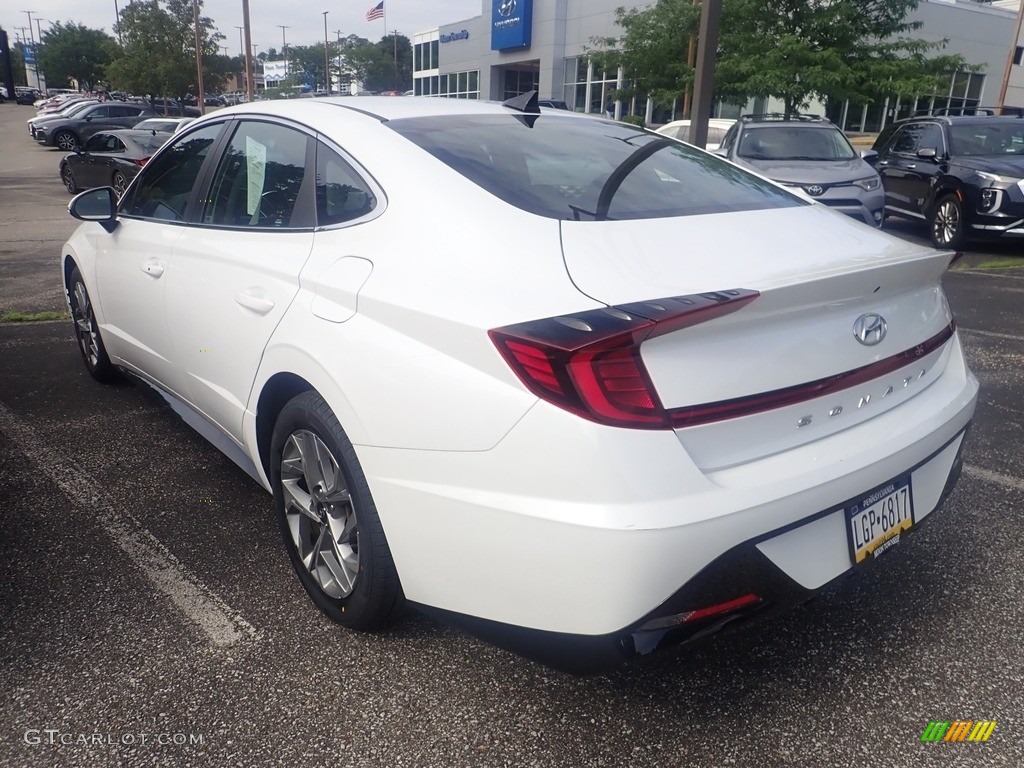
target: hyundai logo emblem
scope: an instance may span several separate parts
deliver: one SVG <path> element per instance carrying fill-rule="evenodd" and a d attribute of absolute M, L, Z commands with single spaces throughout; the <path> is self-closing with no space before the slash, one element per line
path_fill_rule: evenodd
<path fill-rule="evenodd" d="M 517 4 L 516 0 L 501 0 L 498 7 L 498 14 L 503 17 L 508 17 L 515 12 Z"/>
<path fill-rule="evenodd" d="M 822 195 L 825 191 L 823 187 L 819 185 L 812 185 L 808 187 L 807 186 L 806 191 L 810 196 L 815 197 Z"/>
<path fill-rule="evenodd" d="M 853 333 L 858 342 L 864 345 L 871 346 L 880 343 L 885 337 L 887 330 L 887 325 L 885 319 L 880 315 L 873 313 L 866 313 L 857 318 L 853 327 Z"/>

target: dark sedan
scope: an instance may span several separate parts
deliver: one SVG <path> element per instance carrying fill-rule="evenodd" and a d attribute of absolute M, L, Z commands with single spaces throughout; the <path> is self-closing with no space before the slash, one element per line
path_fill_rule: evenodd
<path fill-rule="evenodd" d="M 65 156 L 60 163 L 60 176 L 69 193 L 74 194 L 85 188 L 104 186 L 112 186 L 119 197 L 148 160 L 168 138 L 170 134 L 146 130 L 119 130 L 94 134 L 85 144 L 83 150 Z"/>
<path fill-rule="evenodd" d="M 65 119 L 50 121 L 36 126 L 34 137 L 37 142 L 45 146 L 55 146 L 66 151 L 73 151 L 83 145 L 86 140 L 98 132 L 131 128 L 145 118 L 153 116 L 153 112 L 143 105 L 135 105 L 106 102 L 93 105 Z"/>
<path fill-rule="evenodd" d="M 152 99 L 149 103 L 151 107 L 157 115 L 166 116 L 174 116 L 199 117 L 202 113 L 198 108 L 189 106 L 183 106 L 177 101 L 170 99 Z"/>

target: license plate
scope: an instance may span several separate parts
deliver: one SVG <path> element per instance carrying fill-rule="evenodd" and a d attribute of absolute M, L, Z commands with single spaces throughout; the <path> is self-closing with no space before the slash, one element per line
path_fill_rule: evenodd
<path fill-rule="evenodd" d="M 914 522 L 912 492 L 909 476 L 897 479 L 850 504 L 846 509 L 847 527 L 851 556 L 855 564 L 861 563 L 869 557 L 877 557 L 899 542 L 900 535 L 911 528 Z"/>

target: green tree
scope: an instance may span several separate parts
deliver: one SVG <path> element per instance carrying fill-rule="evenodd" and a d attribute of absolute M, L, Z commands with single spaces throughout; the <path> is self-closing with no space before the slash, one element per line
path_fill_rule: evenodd
<path fill-rule="evenodd" d="M 917 7 L 917 0 L 724 0 L 715 70 L 717 97 L 738 104 L 756 97 L 782 98 L 788 114 L 807 104 L 812 98 L 869 100 L 879 93 L 913 94 L 931 92 L 940 76 L 965 67 L 963 57 L 932 55 L 945 44 L 910 39 L 905 35 L 921 25 L 905 19 Z M 657 4 L 644 10 L 617 10 L 615 19 L 623 31 L 620 37 L 595 39 L 592 55 L 607 71 L 618 64 L 624 66 L 631 85 L 618 95 L 625 98 L 638 93 L 650 95 L 658 104 L 667 106 L 693 83 L 693 70 L 686 64 L 689 39 L 697 30 L 700 8 L 687 0 L 658 0 Z"/>
<path fill-rule="evenodd" d="M 357 42 L 343 49 L 343 55 L 347 67 L 356 78 L 361 81 L 367 90 L 376 91 L 394 90 L 405 91 L 412 87 L 412 47 L 408 37 L 388 35 L 375 44 L 368 41 Z"/>
<path fill-rule="evenodd" d="M 619 38 L 609 37 L 591 41 L 597 47 L 590 51 L 598 69 L 607 72 L 615 72 L 620 65 L 626 70 L 629 84 L 616 94 L 618 98 L 627 99 L 637 95 L 649 95 L 657 103 L 667 106 L 693 83 L 694 69 L 688 65 L 688 47 L 691 34 L 696 33 L 701 8 L 688 0 L 659 0 L 656 5 L 641 10 L 620 8 L 616 9 L 616 24 L 624 31 Z"/>
<path fill-rule="evenodd" d="M 198 81 L 195 60 L 195 42 L 192 0 L 163 0 L 164 7 L 155 1 L 130 3 L 122 10 L 120 24 L 115 28 L 122 40 L 122 54 L 108 68 L 108 78 L 114 86 L 133 92 L 155 96 L 168 95 L 181 98 L 190 93 L 198 93 Z M 225 38 L 215 28 L 211 19 L 200 16 L 200 38 L 203 55 L 204 81 L 208 60 L 219 56 L 218 42 Z M 217 72 L 213 69 L 211 83 L 216 84 Z M 198 0 L 201 9 L 203 0 Z"/>
<path fill-rule="evenodd" d="M 24 61 L 19 44 L 9 44 L 9 48 L 11 63 L 11 78 L 15 86 L 23 86 L 27 85 Z M 8 74 L 3 56 L 0 56 L 0 84 L 4 84 L 8 82 Z"/>
<path fill-rule="evenodd" d="M 719 49 L 716 65 L 716 83 L 719 96 L 732 101 L 771 96 L 784 100 L 787 115 L 805 105 L 813 98 L 869 100 L 879 93 L 910 94 L 933 91 L 938 73 L 948 74 L 966 65 L 960 56 L 929 56 L 945 44 L 911 39 L 905 35 L 921 26 L 920 22 L 907 22 L 907 15 L 916 9 L 919 0 L 725 0 Z"/>
<path fill-rule="evenodd" d="M 91 88 L 105 76 L 105 69 L 119 52 L 115 39 L 102 30 L 89 28 L 75 22 L 55 22 L 43 34 L 38 57 L 39 69 L 51 87 L 67 87 L 73 80 L 81 88 Z"/>

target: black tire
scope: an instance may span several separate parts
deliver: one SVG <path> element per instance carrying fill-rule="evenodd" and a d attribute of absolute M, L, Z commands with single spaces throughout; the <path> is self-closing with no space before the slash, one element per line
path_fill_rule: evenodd
<path fill-rule="evenodd" d="M 350 629 L 368 631 L 389 625 L 401 614 L 405 601 L 395 565 L 365 477 L 348 437 L 328 405 L 315 391 L 298 395 L 284 406 L 273 429 L 270 456 L 270 470 L 276 517 L 289 557 L 304 589 L 318 608 L 332 620 Z"/>
<path fill-rule="evenodd" d="M 78 148 L 79 144 L 77 137 L 72 131 L 62 130 L 53 136 L 54 146 L 66 152 L 73 152 Z"/>
<path fill-rule="evenodd" d="M 112 186 L 115 191 L 115 194 L 118 200 L 122 197 L 127 188 L 129 181 L 121 171 L 114 171 L 112 178 Z"/>
<path fill-rule="evenodd" d="M 80 271 L 76 265 L 71 272 L 68 285 L 68 295 L 74 329 L 80 352 L 86 367 L 91 376 L 100 382 L 109 383 L 116 381 L 121 377 L 111 362 L 107 354 L 97 325 L 90 298 Z"/>
<path fill-rule="evenodd" d="M 959 198 L 954 194 L 948 194 L 939 199 L 933 207 L 929 219 L 929 231 L 931 240 L 935 247 L 945 249 L 958 249 L 963 245 L 965 229 L 963 208 Z"/>
<path fill-rule="evenodd" d="M 77 184 L 73 171 L 69 165 L 65 165 L 61 172 L 61 178 L 68 192 L 73 195 L 80 191 L 80 188 Z"/>

